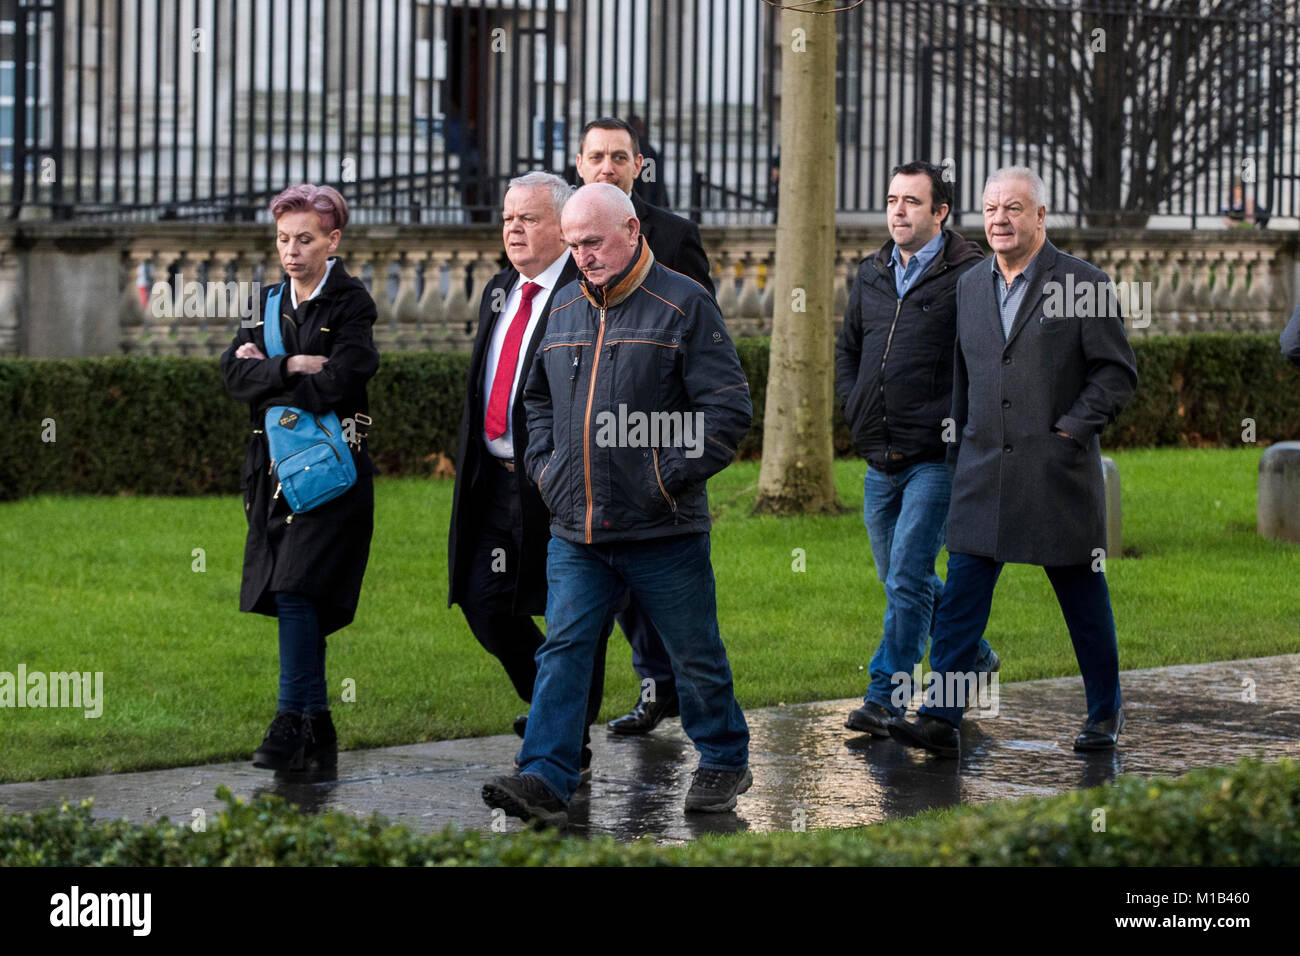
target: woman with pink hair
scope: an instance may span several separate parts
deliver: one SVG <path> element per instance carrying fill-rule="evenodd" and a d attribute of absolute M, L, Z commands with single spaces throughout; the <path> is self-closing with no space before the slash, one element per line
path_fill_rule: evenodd
<path fill-rule="evenodd" d="M 363 282 L 347 273 L 335 254 L 349 216 L 344 198 L 332 187 L 303 184 L 284 190 L 270 205 L 284 282 L 261 289 L 257 325 L 240 329 L 219 362 L 229 394 L 250 407 L 250 433 L 241 481 L 248 527 L 239 609 L 278 617 L 280 670 L 278 710 L 252 760 L 255 766 L 277 770 L 332 770 L 337 764 L 337 736 L 330 712 L 325 673 L 326 636 L 353 621 L 366 566 L 373 525 L 373 470 L 361 425 L 369 423 L 366 384 L 379 367 L 372 331 L 377 309 Z M 335 412 L 353 458 L 357 479 L 341 496 L 296 514 L 281 491 L 268 447 L 264 414 L 270 406 L 290 406 L 316 417 Z M 267 323 L 278 323 L 284 354 L 269 354 L 266 335 Z M 279 290 L 277 315 L 266 314 L 267 299 Z"/>

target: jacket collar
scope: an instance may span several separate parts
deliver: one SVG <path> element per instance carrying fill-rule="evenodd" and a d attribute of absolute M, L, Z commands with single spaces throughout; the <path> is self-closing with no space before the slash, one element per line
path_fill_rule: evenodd
<path fill-rule="evenodd" d="M 585 297 L 598 309 L 606 309 L 614 307 L 629 297 L 643 282 L 656 260 L 643 236 L 639 240 L 638 252 L 626 268 L 605 285 L 593 288 L 584 276 L 580 281 L 580 287 Z"/>
<path fill-rule="evenodd" d="M 942 263 L 945 267 L 960 264 L 969 260 L 982 258 L 982 252 L 961 234 L 944 227 L 941 232 L 945 239 L 938 253 L 927 266 L 923 276 L 937 268 L 936 263 Z M 891 237 L 882 246 L 870 259 L 878 272 L 889 276 L 892 283 L 891 261 L 895 244 Z"/>
<path fill-rule="evenodd" d="M 346 284 L 351 282 L 352 278 L 344 268 L 341 257 L 333 256 L 329 258 L 332 263 L 325 278 L 324 284 L 320 291 L 311 301 L 324 299 L 336 293 Z M 282 271 L 281 278 L 284 290 L 283 301 L 287 307 L 291 303 L 289 283 L 292 281 L 288 274 Z"/>

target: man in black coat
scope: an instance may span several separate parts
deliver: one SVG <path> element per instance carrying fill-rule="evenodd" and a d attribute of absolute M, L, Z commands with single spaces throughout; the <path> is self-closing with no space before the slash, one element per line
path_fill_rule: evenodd
<path fill-rule="evenodd" d="M 609 182 L 631 197 L 641 234 L 660 265 L 689 277 L 714 296 L 710 265 L 701 243 L 698 227 L 690 221 L 643 201 L 633 190 L 634 181 L 641 172 L 644 160 L 635 131 L 621 119 L 604 117 L 585 124 L 575 164 L 583 183 Z M 641 680 L 642 691 L 632 711 L 609 724 L 611 731 L 623 734 L 643 734 L 653 730 L 662 719 L 679 714 L 677 692 L 669 656 L 661 638 L 634 600 L 617 617 L 632 647 L 634 668 Z"/>
<path fill-rule="evenodd" d="M 882 637 L 869 665 L 870 683 L 861 706 L 849 714 L 846 727 L 887 739 L 889 723 L 906 712 L 914 668 L 921 662 L 944 585 L 934 570 L 943 541 L 951 488 L 943 432 L 950 412 L 957 280 L 983 256 L 976 244 L 942 227 L 952 204 L 952 190 L 938 165 L 917 161 L 893 169 L 886 199 L 890 240 L 860 265 L 836 347 L 836 387 L 857 450 L 870 466 L 864 480 L 864 516 L 878 578 L 885 585 L 886 603 Z M 981 637 L 977 671 L 997 670 L 998 658 Z"/>
<path fill-rule="evenodd" d="M 1099 435 L 1133 397 L 1137 384 L 1136 364 L 1113 287 L 1103 270 L 1055 248 L 1045 237 L 1046 191 L 1041 179 L 1027 167 L 1009 167 L 990 175 L 983 196 L 985 231 L 994 255 L 966 272 L 958 282 L 952 418 L 956 436 L 947 453 L 955 467 L 947 531 L 948 577 L 934 626 L 931 659 L 935 678 L 916 722 L 894 721 L 890 736 L 946 756 L 958 756 L 963 705 L 968 703 L 977 643 L 988 621 L 994 588 L 1005 562 L 1041 565 L 1054 588 L 1083 679 L 1089 713 L 1073 749 L 1085 751 L 1113 749 L 1124 726 L 1115 625 L 1104 570 L 1107 544 Z"/>
<path fill-rule="evenodd" d="M 546 561 L 550 515 L 536 488 L 517 465 L 528 441 L 522 395 L 523 385 L 546 328 L 556 290 L 579 276 L 560 232 L 560 210 L 572 189 L 555 175 L 537 172 L 511 180 L 503 206 L 503 241 L 511 266 L 496 275 L 483 292 L 477 334 L 468 374 L 466 403 L 461 423 L 449 541 L 449 604 L 458 603 L 475 638 L 502 663 L 520 699 L 531 703 L 537 670 L 534 657 L 544 638 L 532 616 L 546 613 Z M 604 671 L 603 644 L 594 674 L 587 722 L 594 720 L 599 708 Z M 516 719 L 515 731 L 523 736 L 527 720 Z M 590 751 L 583 747 L 583 771 L 589 769 Z"/>

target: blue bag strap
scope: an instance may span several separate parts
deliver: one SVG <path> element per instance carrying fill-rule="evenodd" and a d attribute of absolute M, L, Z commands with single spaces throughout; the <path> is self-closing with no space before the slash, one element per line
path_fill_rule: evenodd
<path fill-rule="evenodd" d="M 263 315 L 264 340 L 267 347 L 268 358 L 285 354 L 282 336 L 280 318 L 280 303 L 284 287 L 282 282 L 269 292 Z"/>

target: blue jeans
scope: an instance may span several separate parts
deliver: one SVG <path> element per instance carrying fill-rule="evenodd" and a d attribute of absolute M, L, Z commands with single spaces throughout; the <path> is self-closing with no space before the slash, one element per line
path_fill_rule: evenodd
<path fill-rule="evenodd" d="M 882 640 L 870 663 L 870 685 L 863 701 L 880 705 L 899 717 L 906 713 L 906 700 L 900 708 L 893 700 L 896 688 L 911 688 L 892 679 L 896 673 L 910 676 L 923 658 L 945 585 L 935 572 L 935 563 L 944 541 L 951 490 L 951 473 L 944 462 L 922 462 L 890 474 L 869 468 L 864 481 L 864 518 L 879 578 L 885 586 L 886 600 Z M 993 652 L 983 637 L 979 638 L 976 670 L 986 670 L 993 665 Z"/>
<path fill-rule="evenodd" d="M 280 669 L 278 710 L 299 713 L 305 711 L 320 712 L 329 710 L 325 673 L 326 640 L 320 634 L 317 609 L 312 601 L 304 595 L 291 592 L 275 592 L 279 631 Z"/>
<path fill-rule="evenodd" d="M 537 655 L 538 670 L 523 748 L 519 751 L 520 772 L 540 777 L 565 804 L 580 784 L 579 761 L 585 723 L 585 708 L 596 645 L 613 605 L 625 585 L 664 640 L 675 676 L 683 729 L 696 745 L 700 767 L 742 772 L 748 765 L 748 727 L 734 695 L 731 671 L 719 633 L 708 533 L 700 533 L 666 538 L 583 546 L 552 536 L 548 549 L 547 636 Z"/>
<path fill-rule="evenodd" d="M 1055 592 L 1071 638 L 1084 683 L 1089 720 L 1104 720 L 1114 715 L 1121 705 L 1116 635 L 1107 585 L 1102 572 L 1095 572 L 1086 564 L 1044 568 Z M 1004 563 L 981 556 L 958 553 L 949 555 L 946 591 L 935 621 L 931 658 L 932 670 L 938 675 L 968 673 L 975 669 L 977 641 L 987 625 L 993 592 Z M 924 705 L 919 712 L 943 719 L 958 727 L 965 709 L 940 700 L 938 706 Z"/>

